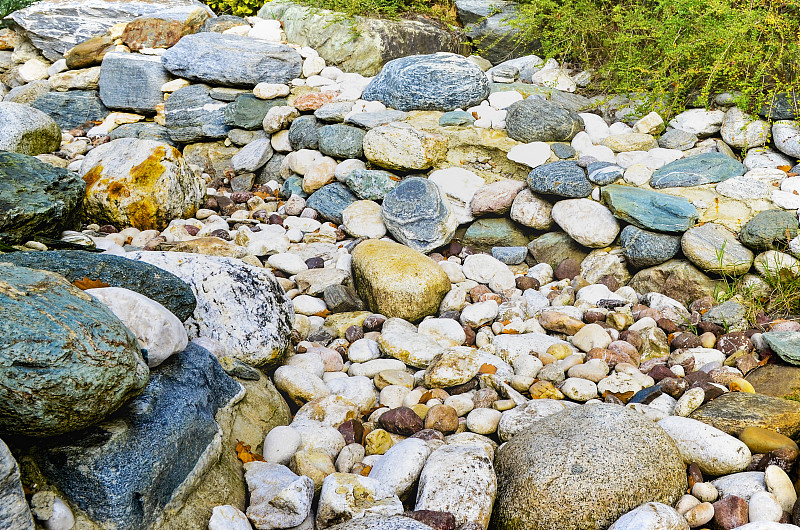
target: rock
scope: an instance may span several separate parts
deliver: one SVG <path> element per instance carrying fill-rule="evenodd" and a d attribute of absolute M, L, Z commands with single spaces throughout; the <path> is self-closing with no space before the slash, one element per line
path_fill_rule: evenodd
<path fill-rule="evenodd" d="M 99 88 L 100 98 L 105 106 L 111 109 L 121 109 L 146 114 L 155 114 L 156 106 L 164 102 L 161 86 L 170 80 L 169 74 L 164 68 L 159 57 L 128 53 L 109 53 L 104 56 L 100 71 Z"/>
<path fill-rule="evenodd" d="M 442 136 L 421 131 L 406 123 L 398 122 L 380 126 L 369 130 L 363 138 L 363 151 L 366 158 L 374 164 L 387 169 L 404 171 L 428 169 L 446 158 L 448 142 L 446 138 Z"/>
<path fill-rule="evenodd" d="M 58 150 L 60 143 L 60 129 L 53 119 L 40 110 L 17 103 L 7 102 L 0 102 L 0 150 L 29 155 L 38 155 L 44 153 L 48 153 Z"/>
<path fill-rule="evenodd" d="M 89 121 L 101 121 L 105 119 L 109 112 L 98 96 L 98 92 L 86 90 L 72 90 L 67 92 L 48 92 L 37 98 L 30 106 L 43 112 L 51 117 L 57 124 L 59 128 L 68 130 L 79 126 Z"/>
<path fill-rule="evenodd" d="M 509 150 L 508 155 L 509 160 L 523 164 L 533 168 L 537 167 L 545 163 L 552 155 L 550 146 L 545 142 L 532 142 L 524 144 L 520 144 Z"/>
<path fill-rule="evenodd" d="M 411 491 L 417 480 L 430 453 L 431 449 L 425 441 L 415 438 L 408 438 L 392 446 L 377 462 L 369 472 L 369 478 L 376 480 L 384 492 L 404 498 Z"/>
<path fill-rule="evenodd" d="M 397 110 L 388 109 L 380 111 L 372 111 L 353 113 L 348 114 L 344 121 L 345 123 L 357 126 L 369 130 L 373 129 L 377 127 L 395 122 L 399 122 L 404 120 L 408 117 L 408 113 Z"/>
<path fill-rule="evenodd" d="M 755 147 L 764 146 L 770 138 L 770 126 L 767 122 L 750 117 L 737 107 L 732 107 L 726 113 L 720 131 L 722 138 L 727 144 L 733 148 L 742 149 L 748 149 Z"/>
<path fill-rule="evenodd" d="M 261 82 L 286 84 L 293 79 L 299 77 L 302 66 L 302 60 L 299 54 L 287 46 L 237 35 L 206 32 L 186 36 L 163 54 L 161 59 L 164 67 L 174 75 L 201 82 L 225 86 L 238 86 L 253 87 Z M 236 57 L 236 61 L 231 61 L 230 57 Z"/>
<path fill-rule="evenodd" d="M 122 138 L 136 138 L 144 140 L 153 140 L 166 143 L 176 148 L 178 144 L 171 139 L 167 130 L 165 127 L 152 122 L 141 122 L 130 124 L 124 124 L 112 130 L 109 136 L 111 140 Z"/>
<path fill-rule="evenodd" d="M 332 157 L 344 159 L 359 158 L 363 156 L 363 143 L 365 132 L 360 128 L 339 124 L 322 126 L 317 132 L 319 139 L 319 149 L 322 153 Z"/>
<path fill-rule="evenodd" d="M 284 465 L 255 461 L 244 464 L 245 476 L 250 494 L 250 503 L 246 514 L 257 530 L 268 530 L 274 528 L 286 528 L 301 525 L 311 512 L 314 487 L 312 479 L 306 476 L 297 476 Z"/>
<path fill-rule="evenodd" d="M 515 3 L 501 0 L 488 3 L 472 0 L 459 0 L 456 4 L 458 18 L 466 29 L 466 34 L 479 48 L 480 56 L 496 65 L 506 60 L 536 52 L 537 43 L 527 41 L 519 42 L 520 30 L 507 23 L 516 18 L 518 9 Z"/>
<path fill-rule="evenodd" d="M 524 143 L 543 141 L 544 142 L 571 141 L 576 134 L 584 129 L 583 122 L 576 112 L 567 109 L 551 101 L 534 98 L 530 98 L 513 104 L 507 109 L 506 122 L 506 129 L 509 137 Z"/>
<path fill-rule="evenodd" d="M 446 388 L 464 384 L 477 375 L 481 364 L 473 349 L 468 347 L 456 346 L 444 350 L 435 357 L 425 370 L 424 381 L 426 388 Z"/>
<path fill-rule="evenodd" d="M 415 510 L 432 510 L 452 513 L 458 525 L 475 522 L 485 529 L 489 524 L 498 484 L 498 480 L 492 463 L 492 457 L 481 445 L 445 445 L 433 451 L 427 460 L 420 476 Z"/>
<path fill-rule="evenodd" d="M 97 423 L 141 391 L 147 381 L 148 371 L 137 346 L 135 338 L 103 304 L 69 284 L 60 275 L 4 264 L 2 268 L 6 289 L 2 306 L 4 350 L 7 360 L 2 378 L 6 381 L 0 403 L 0 431 L 31 436 L 47 436 L 76 430 Z M 26 376 L 30 366 L 44 362 L 49 371 L 35 378 Z M 46 343 L 30 341 L 45 332 L 54 339 Z M 58 384 L 66 376 L 80 384 L 76 387 Z M 72 355 L 76 350 L 81 354 L 77 358 Z"/>
<path fill-rule="evenodd" d="M 237 508 L 230 505 L 223 505 L 214 507 L 211 518 L 208 523 L 209 530 L 253 530 L 246 515 Z"/>
<path fill-rule="evenodd" d="M 773 430 L 767 428 L 751 426 L 747 426 L 739 433 L 738 437 L 746 444 L 753 454 L 765 454 L 775 450 L 781 450 L 788 449 L 794 451 L 798 451 L 798 446 L 791 438 Z"/>
<path fill-rule="evenodd" d="M 225 107 L 223 112 L 225 124 L 234 127 L 238 127 L 249 130 L 255 130 L 262 129 L 265 118 L 271 108 L 286 106 L 286 98 L 275 98 L 267 100 L 260 99 L 251 94 L 241 94 L 236 97 L 234 101 Z"/>
<path fill-rule="evenodd" d="M 743 226 L 739 235 L 740 241 L 749 248 L 758 251 L 776 249 L 780 244 L 784 244 L 798 235 L 798 222 L 796 216 L 789 212 L 775 209 L 776 210 L 766 210 L 758 213 Z"/>
<path fill-rule="evenodd" d="M 800 115 L 800 105 L 796 91 L 777 93 L 771 97 L 769 102 L 764 104 L 759 111 L 759 115 L 770 120 L 796 120 Z"/>
<path fill-rule="evenodd" d="M 305 115 L 295 118 L 292 122 L 289 128 L 288 139 L 293 150 L 310 149 L 317 150 L 319 141 L 317 130 L 321 126 L 313 115 Z"/>
<path fill-rule="evenodd" d="M 587 166 L 587 173 L 589 181 L 595 184 L 603 186 L 604 185 L 612 184 L 622 178 L 625 170 L 621 167 L 608 162 L 593 162 Z"/>
<path fill-rule="evenodd" d="M 678 451 L 671 439 L 649 421 L 621 407 L 597 404 L 571 408 L 536 423 L 536 427 L 519 434 L 499 449 L 497 457 L 498 493 L 493 519 L 498 529 L 515 528 L 548 529 L 552 528 L 573 529 L 604 528 L 623 514 L 646 502 L 654 501 L 673 504 L 686 488 L 685 467 Z M 622 463 L 637 461 L 636 471 Z M 574 491 L 584 491 L 586 495 L 573 496 Z M 584 448 L 579 453 L 573 449 L 577 446 Z M 615 444 L 607 444 L 612 438 Z"/>
<path fill-rule="evenodd" d="M 343 223 L 343 211 L 358 200 L 343 183 L 335 182 L 324 186 L 309 196 L 306 202 L 307 207 L 316 210 L 323 219 L 339 224 Z"/>
<path fill-rule="evenodd" d="M 706 223 L 701 226 L 691 228 L 685 232 L 681 240 L 681 248 L 688 259 L 703 271 L 734 275 L 741 275 L 747 273 L 751 268 L 754 256 L 752 252 L 742 245 L 733 233 L 724 227 L 714 223 Z"/>
<path fill-rule="evenodd" d="M 457 227 L 457 221 L 455 215 L 442 195 L 438 186 L 424 178 L 408 177 L 385 196 L 382 207 L 383 219 L 387 229 L 397 241 L 415 250 L 426 253 L 449 242 L 452 238 Z"/>
<path fill-rule="evenodd" d="M 750 382 L 758 393 L 776 397 L 791 399 L 790 396 L 800 397 L 795 394 L 794 388 L 800 388 L 800 368 L 778 364 L 770 364 L 757 368 L 747 374 L 746 380 Z"/>
<path fill-rule="evenodd" d="M 510 212 L 510 216 L 512 220 L 525 226 L 540 230 L 548 230 L 552 225 L 552 205 L 546 201 L 535 195 L 528 189 L 524 189 L 517 194 L 513 201 Z"/>
<path fill-rule="evenodd" d="M 360 296 L 372 310 L 388 317 L 398 317 L 410 321 L 417 321 L 428 315 L 436 313 L 443 297 L 450 289 L 450 282 L 443 270 L 425 256 L 414 250 L 392 242 L 371 240 L 359 244 L 353 251 L 353 274 L 356 287 Z"/>
<path fill-rule="evenodd" d="M 529 239 L 523 231 L 514 223 L 509 219 L 504 217 L 502 218 L 482 218 L 477 220 L 468 227 L 462 239 L 462 243 L 473 248 L 478 251 L 484 251 L 491 252 L 491 249 L 500 245 L 507 245 L 524 247 L 529 243 Z"/>
<path fill-rule="evenodd" d="M 800 405 L 792 401 L 759 394 L 743 392 L 731 392 L 722 395 L 707 403 L 691 414 L 690 418 L 696 419 L 734 436 L 738 436 L 746 427 L 759 427 L 778 431 L 790 437 L 795 437 L 800 431 L 800 425 L 797 421 L 800 417 Z"/>
<path fill-rule="evenodd" d="M 474 213 L 471 202 L 475 195 L 485 184 L 484 180 L 473 172 L 462 168 L 454 167 L 435 171 L 429 174 L 428 179 L 437 184 L 446 196 L 449 203 L 457 217 L 459 224 L 469 223 L 474 220 Z"/>
<path fill-rule="evenodd" d="M 288 347 L 294 314 L 291 303 L 285 296 L 282 289 L 273 275 L 263 269 L 251 266 L 237 259 L 176 252 L 131 252 L 126 255 L 133 260 L 146 262 L 171 272 L 190 285 L 197 299 L 197 307 L 192 317 L 184 323 L 190 339 L 206 336 L 216 339 L 231 357 L 256 367 L 275 365 L 282 361 Z"/>
<path fill-rule="evenodd" d="M 169 48 L 175 45 L 185 33 L 190 33 L 184 30 L 184 23 L 178 21 L 152 17 L 141 17 L 127 24 L 123 30 L 121 38 L 124 44 L 133 51 L 139 51 L 145 48 Z M 207 17 L 209 18 L 207 13 L 201 12 L 191 22 L 187 20 L 189 24 L 195 24 L 198 29 Z"/>
<path fill-rule="evenodd" d="M 219 439 L 223 431 L 215 419 L 216 412 L 239 401 L 244 394 L 242 387 L 227 375 L 213 356 L 204 349 L 192 344 L 183 352 L 167 360 L 153 373 L 142 395 L 123 407 L 116 416 L 74 437 L 49 439 L 33 447 L 32 456 L 42 473 L 97 523 L 122 529 L 140 528 L 158 524 L 166 511 L 178 508 L 198 485 L 198 481 L 224 450 Z M 147 444 L 148 451 L 141 451 L 142 444 Z M 176 443 L 182 450 L 175 451 Z"/>
<path fill-rule="evenodd" d="M 430 530 L 431 527 L 424 523 L 418 522 L 411 518 L 403 516 L 395 516 L 389 517 L 372 515 L 354 519 L 334 526 L 328 527 L 331 530 Z M 768 529 L 751 529 L 754 530 L 770 530 Z"/>
<path fill-rule="evenodd" d="M 90 1 L 83 0 L 66 2 L 50 1 L 14 12 L 13 21 L 22 28 L 25 34 L 47 59 L 54 61 L 58 59 L 74 46 L 98 35 L 102 35 L 115 24 L 132 21 L 136 18 L 143 16 L 174 19 L 182 21 L 187 20 L 194 11 L 200 8 L 211 14 L 210 9 L 203 4 L 193 0 L 179 0 L 175 2 L 168 2 L 141 0 L 132 2 L 122 1 Z"/>
<path fill-rule="evenodd" d="M 657 502 L 648 502 L 629 512 L 618 519 L 609 528 L 609 530 L 633 530 L 639 528 L 647 528 L 655 530 L 689 530 L 689 525 L 684 517 L 674 509 L 667 505 Z"/>
<path fill-rule="evenodd" d="M 746 500 L 740 497 L 733 495 L 729 495 L 714 503 L 713 502 L 714 512 L 714 520 L 715 526 L 724 529 L 731 529 L 743 526 L 748 520 L 748 505 Z"/>
<path fill-rule="evenodd" d="M 549 232 L 535 239 L 529 243 L 528 248 L 530 253 L 537 262 L 549 264 L 552 268 L 556 268 L 560 263 L 566 259 L 572 259 L 580 264 L 587 256 L 587 252 L 581 247 L 568 235 L 562 232 Z"/>
<path fill-rule="evenodd" d="M 380 101 L 389 107 L 403 111 L 418 110 L 430 110 L 449 111 L 459 108 L 467 108 L 477 105 L 489 95 L 490 81 L 479 67 L 465 58 L 454 54 L 439 53 L 430 55 L 412 55 L 392 60 L 385 64 L 378 75 L 372 79 L 365 89 L 362 98 L 368 101 Z M 430 76 L 435 76 L 437 83 L 429 83 Z"/>
<path fill-rule="evenodd" d="M 403 513 L 403 505 L 397 496 L 382 488 L 382 483 L 375 479 L 347 473 L 333 473 L 325 478 L 321 489 L 319 505 L 317 510 L 316 523 L 317 528 L 329 528 L 333 523 L 337 523 L 363 517 L 367 515 L 376 515 L 389 516 Z"/>
<path fill-rule="evenodd" d="M 0 239 L 8 243 L 22 243 L 38 236 L 58 237 L 62 231 L 76 228 L 82 208 L 81 202 L 85 191 L 85 185 L 76 174 L 63 169 L 56 168 L 27 155 L 12 153 L 0 152 Z"/>
<path fill-rule="evenodd" d="M 747 500 L 755 493 L 759 491 L 766 491 L 765 481 L 763 472 L 741 472 L 718 478 L 710 482 L 718 491 L 720 498 L 731 496 L 736 496 Z"/>
<path fill-rule="evenodd" d="M 346 181 L 348 188 L 360 198 L 365 200 L 376 201 L 383 200 L 387 193 L 396 187 L 399 179 L 391 173 L 381 170 L 354 169 L 348 175 Z"/>
<path fill-rule="evenodd" d="M 4 527 L 22 530 L 34 530 L 34 524 L 28 504 L 25 497 L 20 479 L 20 471 L 17 463 L 4 442 L 0 439 L 0 511 L 1 515 L 0 522 Z"/>
<path fill-rule="evenodd" d="M 227 104 L 216 100 L 210 97 L 210 87 L 198 84 L 185 87 L 174 92 L 165 103 L 165 124 L 172 139 L 177 142 L 185 143 L 196 142 L 206 139 L 226 138 L 231 126 L 226 125 L 224 110 Z"/>
<path fill-rule="evenodd" d="M 800 358 L 798 354 L 797 346 L 800 341 L 800 333 L 792 331 L 772 331 L 762 334 L 763 338 L 770 347 L 780 358 L 789 363 L 795 365 L 800 365 Z M 785 390 L 790 390 L 790 387 Z"/>
<path fill-rule="evenodd" d="M 141 230 L 165 228 L 172 219 L 190 217 L 202 204 L 205 189 L 202 181 L 192 173 L 178 150 L 169 145 L 153 141 L 124 138 L 98 146 L 87 155 L 81 166 L 81 174 L 86 184 L 86 198 L 84 202 L 86 216 L 93 221 L 123 226 L 131 225 Z"/>
<path fill-rule="evenodd" d="M 235 155 L 231 158 L 232 167 L 237 173 L 248 172 L 252 173 L 258 170 L 264 166 L 272 155 L 273 151 L 270 144 L 270 140 L 266 138 L 262 138 L 249 143 L 244 147 Z"/>
<path fill-rule="evenodd" d="M 573 161 L 559 161 L 546 164 L 533 169 L 528 176 L 528 185 L 534 193 L 550 194 L 564 197 L 588 197 L 591 193 L 593 187 L 587 178 L 584 170 Z"/>
<path fill-rule="evenodd" d="M 602 189 L 602 195 L 603 201 L 617 218 L 627 221 L 641 229 L 665 232 L 683 232 L 695 224 L 698 216 L 697 210 L 688 200 L 658 192 L 633 187 L 613 184 L 606 186 Z"/>
<path fill-rule="evenodd" d="M 704 473 L 717 476 L 744 471 L 750 463 L 751 452 L 744 443 L 718 429 L 697 420 L 675 416 L 670 416 L 659 421 L 658 425 L 674 440 L 686 464 L 697 463 L 700 469 Z"/>
<path fill-rule="evenodd" d="M 617 221 L 608 209 L 600 203 L 587 199 L 572 199 L 559 201 L 553 206 L 552 215 L 553 219 L 561 228 L 581 245 L 593 248 L 604 248 L 615 241 L 620 229 Z"/>
<path fill-rule="evenodd" d="M 773 141 L 777 149 L 795 159 L 800 158 L 800 129 L 794 121 L 786 120 L 773 123 L 772 130 Z"/>
<path fill-rule="evenodd" d="M 630 133 L 612 134 L 602 140 L 599 144 L 610 148 L 615 152 L 646 151 L 659 147 L 656 141 L 650 134 L 632 132 Z"/>
<path fill-rule="evenodd" d="M 431 54 L 439 51 L 460 52 L 463 48 L 464 34 L 443 29 L 433 22 L 422 19 L 416 20 L 391 20 L 358 16 L 342 19 L 340 13 L 288 3 L 266 4 L 259 12 L 259 17 L 281 20 L 288 41 L 315 49 L 329 66 L 336 66 L 347 72 L 356 72 L 365 76 L 373 76 L 379 73 L 383 65 L 396 58 L 416 54 Z"/>
<path fill-rule="evenodd" d="M 698 142 L 698 138 L 694 133 L 679 129 L 670 129 L 661 136 L 658 141 L 659 147 L 669 149 L 677 149 L 683 151 L 690 149 Z"/>
<path fill-rule="evenodd" d="M 362 237 L 379 239 L 386 235 L 386 228 L 382 219 L 382 215 L 381 206 L 375 202 L 371 201 L 356 201 L 346 208 L 342 213 L 343 227 L 346 232 L 356 238 Z"/>
<path fill-rule="evenodd" d="M 676 160 L 667 164 L 654 172 L 649 184 L 655 189 L 674 187 L 695 186 L 723 181 L 733 177 L 740 176 L 746 172 L 746 168 L 736 160 L 720 153 L 706 153 Z"/>
<path fill-rule="evenodd" d="M 673 258 L 681 250 L 681 237 L 676 235 L 664 234 L 642 230 L 633 225 L 627 225 L 620 234 L 620 244 L 622 248 L 622 252 L 629 264 L 638 268 L 646 268 L 661 264 Z"/>
<path fill-rule="evenodd" d="M 384 331 L 378 339 L 378 344 L 381 350 L 385 355 L 399 360 L 409 365 L 419 368 L 426 368 L 432 361 L 444 348 L 432 338 L 426 335 L 418 334 L 408 331 Z"/>
<path fill-rule="evenodd" d="M 679 114 L 668 123 L 672 127 L 696 135 L 701 138 L 711 136 L 719 132 L 725 115 L 724 111 L 718 110 L 708 111 L 704 109 L 689 109 Z"/>

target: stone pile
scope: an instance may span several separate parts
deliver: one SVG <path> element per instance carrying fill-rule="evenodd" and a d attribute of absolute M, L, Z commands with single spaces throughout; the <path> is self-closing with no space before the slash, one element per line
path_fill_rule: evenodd
<path fill-rule="evenodd" d="M 0 236 L 17 250 L 2 256 L 2 377 L 15 383 L 0 391 L 0 433 L 33 439 L 10 447 L 36 471 L 23 470 L 23 484 L 45 477 L 31 499 L 34 517 L 52 529 L 93 524 L 103 527 L 244 529 L 301 528 L 574 529 L 797 528 L 795 479 L 800 407 L 791 397 L 798 384 L 800 323 L 763 317 L 753 329 L 745 297 L 722 300 L 720 277 L 742 277 L 755 297 L 769 296 L 769 279 L 799 272 L 800 129 L 788 98 L 768 109 L 772 123 L 740 112 L 729 93 L 716 95 L 712 109 L 691 108 L 665 123 L 657 112 L 635 116 L 635 100 L 581 97 L 588 75 L 530 55 L 498 63 L 447 53 L 396 57 L 377 71 L 345 72 L 308 47 L 287 42 L 286 11 L 270 6 L 259 18 L 214 17 L 197 4 L 169 18 L 155 11 L 106 24 L 72 48 L 54 51 L 41 24 L 25 27 L 26 11 L 15 15 L 19 30 L 0 32 L 0 81 L 10 88 L 0 107 L 0 209 Z M 2 454 L 10 475 L 0 505 L 30 529 L 11 458 Z M 40 335 L 70 338 L 41 346 Z M 47 366 L 47 378 L 28 377 Z M 87 351 L 73 356 L 76 340 Z"/>

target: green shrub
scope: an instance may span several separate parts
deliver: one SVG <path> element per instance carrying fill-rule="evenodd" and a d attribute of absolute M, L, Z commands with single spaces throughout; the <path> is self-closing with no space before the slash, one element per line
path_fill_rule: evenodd
<path fill-rule="evenodd" d="M 13 12 L 23 8 L 27 7 L 32 4 L 36 0 L 0 0 L 0 28 L 4 27 L 8 23 L 2 20 L 2 19 Z"/>
<path fill-rule="evenodd" d="M 265 0 L 202 0 L 216 13 L 220 15 L 225 14 L 243 17 L 252 16 L 256 15 L 259 10 L 264 4 Z"/>
<path fill-rule="evenodd" d="M 573 62 L 596 71 L 592 87 L 599 92 L 647 93 L 652 101 L 670 101 L 672 111 L 680 110 L 690 96 L 699 95 L 705 103 L 713 93 L 736 90 L 742 93 L 740 105 L 756 110 L 770 95 L 800 86 L 800 0 L 522 0 L 519 17 L 510 23 L 521 29 L 524 39 L 540 39 L 543 55 Z"/>

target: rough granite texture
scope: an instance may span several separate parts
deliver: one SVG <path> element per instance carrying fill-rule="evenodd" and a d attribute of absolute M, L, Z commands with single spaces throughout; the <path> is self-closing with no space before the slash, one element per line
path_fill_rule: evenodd
<path fill-rule="evenodd" d="M 100 72 L 99 90 L 100 97 L 104 105 L 109 108 L 131 111 L 146 114 L 155 114 L 156 106 L 164 102 L 161 86 L 171 79 L 170 75 L 163 67 L 158 57 L 127 53 L 109 53 L 104 56 Z"/>
<path fill-rule="evenodd" d="M 20 473 L 18 465 L 5 443 L 0 439 L 0 528 L 12 530 L 34 530 L 34 525 L 30 509 L 24 495 L 20 479 Z"/>
<path fill-rule="evenodd" d="M 211 98 L 210 94 L 210 87 L 200 84 L 194 84 L 178 90 L 172 94 L 165 104 L 165 122 L 170 136 L 174 141 L 184 143 L 196 142 L 209 139 L 218 139 L 226 137 L 231 127 L 225 123 L 225 109 L 228 104 Z"/>
<path fill-rule="evenodd" d="M 60 128 L 68 130 L 84 124 L 89 121 L 103 121 L 111 111 L 101 102 L 97 91 L 86 90 L 71 90 L 67 92 L 48 92 L 31 103 L 31 107 L 38 109 L 53 118 Z"/>

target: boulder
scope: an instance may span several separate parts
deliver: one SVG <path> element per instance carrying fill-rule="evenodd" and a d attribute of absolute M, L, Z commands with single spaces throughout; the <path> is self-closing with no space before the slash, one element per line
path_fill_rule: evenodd
<path fill-rule="evenodd" d="M 603 201 L 615 216 L 636 226 L 641 229 L 662 232 L 683 232 L 695 224 L 698 217 L 698 211 L 687 199 L 649 190 L 628 186 L 614 184 L 602 187 L 602 195 Z"/>
<path fill-rule="evenodd" d="M 499 449 L 495 462 L 498 479 L 498 490 L 493 522 L 498 530 L 519 528 L 540 529 L 585 530 L 605 528 L 621 516 L 644 503 L 653 501 L 673 505 L 687 488 L 684 462 L 675 444 L 664 432 L 643 416 L 616 405 L 596 404 L 570 408 L 538 421 L 535 428 L 518 434 Z"/>
<path fill-rule="evenodd" d="M 66 92 L 47 92 L 29 105 L 43 112 L 51 117 L 61 129 L 68 130 L 82 125 L 90 121 L 103 121 L 111 111 L 102 103 L 97 92 L 88 90 L 73 90 Z"/>
<path fill-rule="evenodd" d="M 352 265 L 355 284 L 360 297 L 366 302 L 371 310 L 391 318 L 397 317 L 414 322 L 437 312 L 442 299 L 450 289 L 450 281 L 442 269 L 434 262 L 416 250 L 388 241 L 370 240 L 361 243 L 354 248 L 352 255 Z"/>
<path fill-rule="evenodd" d="M 529 242 L 529 238 L 518 225 L 508 218 L 502 217 L 500 218 L 486 218 L 478 219 L 469 226 L 465 232 L 462 239 L 462 243 L 482 252 L 492 252 L 492 248 L 509 246 L 514 247 L 525 247 Z"/>
<path fill-rule="evenodd" d="M 191 316 L 197 303 L 188 285 L 175 275 L 147 263 L 132 260 L 111 254 L 98 254 L 81 250 L 54 250 L 43 252 L 11 252 L 0 257 L 0 261 L 4 261 L 18 266 L 44 270 L 58 273 L 71 282 L 87 278 L 105 283 L 112 287 L 122 287 L 141 294 L 163 305 L 182 321 Z"/>
<path fill-rule="evenodd" d="M 455 2 L 458 18 L 464 27 L 467 35 L 479 55 L 496 65 L 504 61 L 534 53 L 540 47 L 537 40 L 525 40 L 520 29 L 508 23 L 519 15 L 517 5 L 514 1 L 496 0 L 489 2 L 478 0 L 459 0 Z"/>
<path fill-rule="evenodd" d="M 63 230 L 78 228 L 86 186 L 77 174 L 42 162 L 31 156 L 0 151 L 0 241 L 8 243 L 21 243 L 40 236 L 57 238 Z"/>
<path fill-rule="evenodd" d="M 378 166 L 392 170 L 410 171 L 427 169 L 444 160 L 447 154 L 448 144 L 447 138 L 437 134 L 428 133 L 417 129 L 407 123 L 392 123 L 374 128 L 367 132 L 363 139 L 363 152 L 367 160 Z"/>
<path fill-rule="evenodd" d="M 162 230 L 174 219 L 191 217 L 202 204 L 205 192 L 205 185 L 188 167 L 180 152 L 170 145 L 150 140 L 123 138 L 99 146 L 88 153 L 81 166 L 81 175 L 86 183 L 85 214 L 89 220 L 103 224 L 108 223 L 118 226 L 133 226 L 141 230 L 155 229 Z"/>
<path fill-rule="evenodd" d="M 679 416 L 668 416 L 658 421 L 658 425 L 673 439 L 679 450 L 685 464 L 697 463 L 702 473 L 718 476 L 744 471 L 750 463 L 751 453 L 747 446 L 741 441 L 712 426 L 697 420 Z"/>
<path fill-rule="evenodd" d="M 711 279 L 696 268 L 689 262 L 685 260 L 673 260 L 639 271 L 630 281 L 628 285 L 638 293 L 643 293 L 657 292 L 688 305 L 691 301 L 708 296 L 713 296 L 716 291 L 717 281 Z"/>
<path fill-rule="evenodd" d="M 42 111 L 22 104 L 9 102 L 0 102 L 0 150 L 29 155 L 38 155 L 44 153 L 50 153 L 59 149 L 61 141 L 61 133 L 59 127 L 53 119 Z"/>
<path fill-rule="evenodd" d="M 384 197 L 382 208 L 383 220 L 389 233 L 399 242 L 417 251 L 427 253 L 450 242 L 454 235 L 457 227 L 457 220 L 455 215 L 438 186 L 427 179 L 418 177 L 410 177 L 405 179 Z"/>
<path fill-rule="evenodd" d="M 0 433 L 34 436 L 48 436 L 70 432 L 92 425 L 102 420 L 140 392 L 147 382 L 149 372 L 133 335 L 106 306 L 56 274 L 7 264 L 0 264 L 3 281 L 0 285 L 0 377 L 4 382 L 0 394 Z"/>
<path fill-rule="evenodd" d="M 437 52 L 463 52 L 463 34 L 445 29 L 426 19 L 408 20 L 401 19 L 397 20 L 373 18 L 359 16 L 348 17 L 336 12 L 303 6 L 287 2 L 267 2 L 259 12 L 258 17 L 280 20 L 288 40 L 303 46 L 308 46 L 316 50 L 329 66 L 335 66 L 346 72 L 354 72 L 366 76 L 373 76 L 379 73 L 382 66 L 391 60 L 416 54 L 431 54 Z"/>
<path fill-rule="evenodd" d="M 34 530 L 34 524 L 28 504 L 25 497 L 20 479 L 19 466 L 4 442 L 0 439 L 0 527 L 18 530 Z"/>
<path fill-rule="evenodd" d="M 740 243 L 734 234 L 723 226 L 713 223 L 704 224 L 687 230 L 681 238 L 681 247 L 686 257 L 702 270 L 721 274 L 740 275 L 747 273 L 753 264 L 754 254 Z"/>
<path fill-rule="evenodd" d="M 83 0 L 46 0 L 12 13 L 11 20 L 23 30 L 23 34 L 51 61 L 58 60 L 72 47 L 90 38 L 103 34 L 116 24 L 130 22 L 139 17 L 145 16 L 166 18 L 184 21 L 199 8 L 213 16 L 211 9 L 198 0 L 135 0 L 131 1 Z"/>
<path fill-rule="evenodd" d="M 146 262 L 166 270 L 182 279 L 191 286 L 197 300 L 197 306 L 192 317 L 184 323 L 190 339 L 201 337 L 209 337 L 218 341 L 226 354 L 245 363 L 258 367 L 279 364 L 283 359 L 287 350 L 294 317 L 293 307 L 273 275 L 265 269 L 255 267 L 237 259 L 176 252 L 132 252 L 125 255 L 133 260 Z"/>
<path fill-rule="evenodd" d="M 697 420 L 721 430 L 726 433 L 738 437 L 746 427 L 758 427 L 781 433 L 791 438 L 795 438 L 800 432 L 800 405 L 796 401 L 754 393 L 742 392 L 728 392 L 706 403 L 691 413 L 689 417 Z"/>
<path fill-rule="evenodd" d="M 592 184 L 588 179 L 584 170 L 573 161 L 558 161 L 545 164 L 535 168 L 529 173 L 527 181 L 532 192 L 537 193 L 572 198 L 579 198 L 588 197 L 591 193 L 593 188 Z"/>
<path fill-rule="evenodd" d="M 161 59 L 165 68 L 175 76 L 215 85 L 253 87 L 259 83 L 286 83 L 300 76 L 303 60 L 297 52 L 285 45 L 237 35 L 211 32 L 203 32 L 184 37 L 174 46 L 162 55 Z"/>
<path fill-rule="evenodd" d="M 534 97 L 514 103 L 507 108 L 506 125 L 508 136 L 518 141 L 526 143 L 542 141 L 548 142 L 571 141 L 576 134 L 584 129 L 584 122 L 577 113 L 551 101 Z"/>
<path fill-rule="evenodd" d="M 109 53 L 104 56 L 101 66 L 99 85 L 99 95 L 104 105 L 111 109 L 127 110 L 144 114 L 155 114 L 156 106 L 164 102 L 161 86 L 168 82 L 171 78 L 162 65 L 160 57 L 128 53 Z"/>
<path fill-rule="evenodd" d="M 799 234 L 797 216 L 788 211 L 777 209 L 761 211 L 743 225 L 739 237 L 741 243 L 750 248 L 757 251 L 762 251 L 780 248 L 783 245 Z"/>
<path fill-rule="evenodd" d="M 184 36 L 198 31 L 210 14 L 204 10 L 197 9 L 184 22 L 167 18 L 153 17 L 140 17 L 128 23 L 122 33 L 121 38 L 124 44 L 134 51 L 139 51 L 146 48 L 169 48 L 173 46 Z"/>
<path fill-rule="evenodd" d="M 679 159 L 665 165 L 654 172 L 650 180 L 650 185 L 655 189 L 674 187 L 696 186 L 705 184 L 721 182 L 730 178 L 743 175 L 747 171 L 744 165 L 733 158 L 719 152 L 711 152 Z"/>
<path fill-rule="evenodd" d="M 211 88 L 205 85 L 199 84 L 185 87 L 174 92 L 165 103 L 165 124 L 172 139 L 177 142 L 185 143 L 196 142 L 206 139 L 218 139 L 226 137 L 231 127 L 225 123 L 225 109 L 228 104 L 214 99 L 210 96 Z"/>
<path fill-rule="evenodd" d="M 203 474 L 219 459 L 222 452 L 232 450 L 222 444 L 222 429 L 215 419 L 219 410 L 230 407 L 244 396 L 243 388 L 223 371 L 218 361 L 205 349 L 191 343 L 186 350 L 164 362 L 153 374 L 142 395 L 125 406 L 109 419 L 74 436 L 48 439 L 30 449 L 29 454 L 43 475 L 99 525 L 122 530 L 153 527 L 160 528 L 159 521 L 163 514 L 179 508 L 188 495 L 197 487 Z"/>
<path fill-rule="evenodd" d="M 643 230 L 633 225 L 628 225 L 620 232 L 620 244 L 622 248 L 622 252 L 629 264 L 638 268 L 644 268 L 658 265 L 673 258 L 681 249 L 681 235 L 664 234 Z"/>
<path fill-rule="evenodd" d="M 450 111 L 455 109 L 475 106 L 488 97 L 490 90 L 490 80 L 478 66 L 462 56 L 449 53 L 439 53 L 428 55 L 411 55 L 389 61 L 365 88 L 362 98 L 369 101 L 379 101 L 389 107 L 403 111 L 420 110 Z M 435 84 L 429 81 L 436 79 Z"/>

